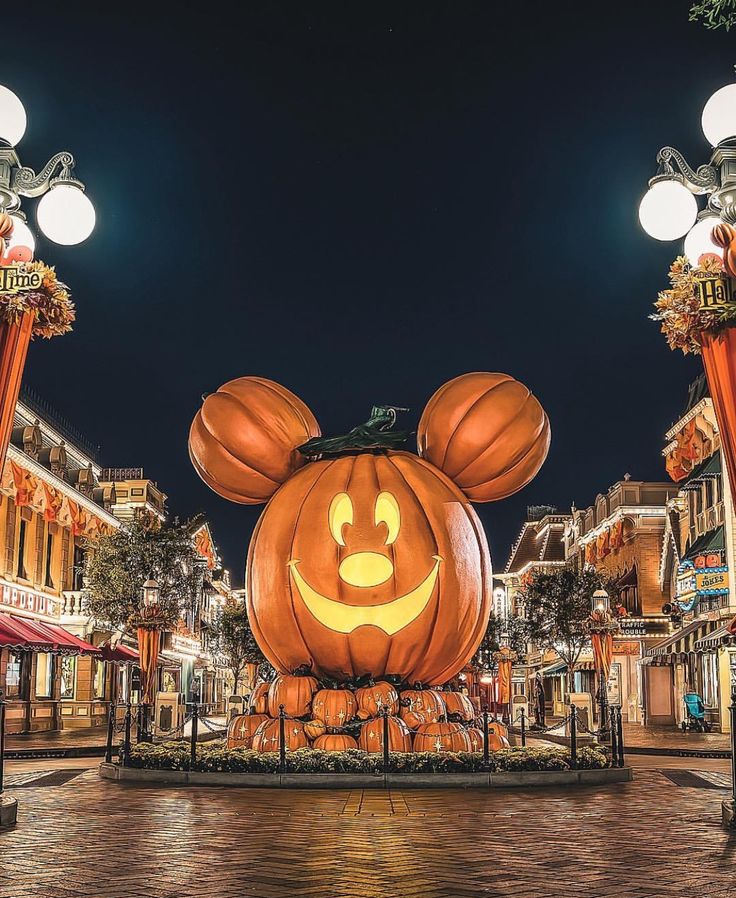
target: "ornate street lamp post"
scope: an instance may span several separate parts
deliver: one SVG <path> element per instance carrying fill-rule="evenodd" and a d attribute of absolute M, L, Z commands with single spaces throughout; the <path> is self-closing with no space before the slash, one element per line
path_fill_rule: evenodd
<path fill-rule="evenodd" d="M 39 262 L 33 262 L 35 239 L 21 207 L 21 198 L 41 197 L 36 209 L 37 224 L 44 235 L 58 244 L 69 245 L 80 243 L 90 235 L 95 225 L 95 209 L 84 191 L 84 184 L 76 177 L 74 157 L 67 151 L 56 153 L 38 172 L 21 164 L 16 147 L 26 130 L 26 114 L 20 99 L 11 91 L 0 84 L 0 471 L 4 462 L 29 343 L 32 336 L 52 337 L 70 330 L 74 312 L 67 288 L 56 280 L 55 272 Z"/>
<path fill-rule="evenodd" d="M 599 682 L 598 695 L 600 712 L 599 717 L 599 729 L 602 740 L 608 740 L 609 731 L 608 694 L 607 683 L 612 651 L 612 634 L 608 628 L 610 617 L 609 611 L 610 599 L 607 591 L 601 588 L 594 591 L 592 598 L 592 610 L 589 627 L 591 634 Z"/>
<path fill-rule="evenodd" d="M 142 609 L 137 630 L 141 668 L 142 694 L 139 722 L 139 741 L 149 741 L 148 713 L 149 707 L 155 700 L 157 665 L 160 646 L 160 610 L 159 606 L 160 588 L 159 584 L 151 574 L 142 587 Z"/>

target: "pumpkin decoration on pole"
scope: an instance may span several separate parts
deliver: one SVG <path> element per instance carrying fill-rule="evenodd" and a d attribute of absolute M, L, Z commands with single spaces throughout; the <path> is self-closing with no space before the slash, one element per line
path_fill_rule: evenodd
<path fill-rule="evenodd" d="M 409 435 L 393 429 L 400 408 L 376 405 L 367 421 L 343 436 L 323 437 L 312 411 L 288 389 L 259 377 L 241 377 L 207 396 L 191 427 L 189 452 L 197 473 L 221 496 L 247 505 L 268 502 L 250 541 L 246 572 L 247 609 L 253 633 L 265 656 L 282 676 L 307 665 L 313 677 L 343 684 L 369 678 L 436 686 L 453 678 L 475 653 L 485 631 L 491 603 L 491 561 L 483 528 L 470 502 L 502 499 L 528 484 L 546 458 L 550 437 L 548 417 L 529 390 L 507 375 L 476 373 L 457 378 L 439 389 L 429 401 L 417 429 L 418 455 L 401 448 Z M 384 706 L 396 713 L 396 695 L 382 687 L 382 697 L 362 692 L 352 713 L 362 719 Z M 446 712 L 440 692 L 422 719 L 431 724 Z M 314 716 L 330 725 L 324 707 L 312 707 Z"/>
<path fill-rule="evenodd" d="M 724 250 L 724 260 L 714 254 L 703 254 L 694 268 L 684 257 L 679 257 L 672 263 L 669 274 L 671 288 L 661 292 L 655 304 L 656 312 L 651 317 L 659 322 L 671 349 L 679 348 L 685 353 L 701 354 L 720 434 L 726 468 L 731 484 L 736 486 L 736 229 L 723 222 L 713 229 L 712 240 Z"/>

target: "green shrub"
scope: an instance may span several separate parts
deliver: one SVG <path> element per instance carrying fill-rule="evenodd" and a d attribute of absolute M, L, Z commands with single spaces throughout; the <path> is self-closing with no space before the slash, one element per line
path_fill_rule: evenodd
<path fill-rule="evenodd" d="M 304 748 L 287 754 L 287 768 L 289 773 L 356 773 L 378 775 L 383 772 L 383 759 L 380 753 L 370 754 L 358 749 L 350 749 L 343 752 L 333 752 Z M 194 770 L 202 772 L 257 773 L 277 773 L 279 768 L 278 752 L 261 753 L 246 749 L 228 749 L 224 739 L 198 745 Z M 463 773 L 484 771 L 482 752 L 439 753 L 429 752 L 407 753 L 391 752 L 389 758 L 391 771 L 399 773 Z M 571 769 L 569 751 L 557 747 L 525 748 L 515 747 L 490 754 L 490 768 L 492 772 L 555 771 Z M 131 766 L 137 768 L 169 770 L 190 770 L 190 745 L 186 740 L 156 744 L 140 743 L 133 747 L 131 754 Z M 578 768 L 583 769 L 601 769 L 610 765 L 606 754 L 598 748 L 583 747 L 578 750 Z"/>

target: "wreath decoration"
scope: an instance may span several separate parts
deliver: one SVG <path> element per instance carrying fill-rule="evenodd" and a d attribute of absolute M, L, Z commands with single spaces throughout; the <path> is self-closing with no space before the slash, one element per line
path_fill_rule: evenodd
<path fill-rule="evenodd" d="M 654 306 L 657 311 L 649 317 L 661 323 L 661 331 L 666 337 L 671 350 L 681 349 L 684 354 L 701 352 L 700 334 L 704 331 L 716 331 L 736 322 L 736 302 L 728 302 L 714 307 L 702 308 L 698 292 L 698 284 L 704 280 L 729 280 L 720 257 L 714 254 L 704 254 L 700 259 L 697 267 L 691 266 L 685 256 L 679 256 L 672 264 L 669 271 L 670 289 L 660 292 Z"/>
<path fill-rule="evenodd" d="M 70 332 L 75 318 L 75 309 L 68 287 L 58 279 L 54 267 L 50 267 L 41 261 L 32 261 L 19 266 L 24 272 L 39 272 L 42 276 L 41 286 L 36 290 L 25 291 L 9 290 L 0 294 L 0 322 L 18 325 L 25 314 L 30 313 L 34 316 L 32 336 L 47 339 Z"/>

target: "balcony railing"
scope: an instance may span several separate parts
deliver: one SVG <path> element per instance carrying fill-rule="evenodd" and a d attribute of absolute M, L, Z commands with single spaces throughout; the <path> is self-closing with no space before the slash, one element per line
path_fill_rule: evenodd
<path fill-rule="evenodd" d="M 61 612 L 62 616 L 86 616 L 83 598 L 83 593 L 80 591 L 64 591 L 62 595 Z"/>

